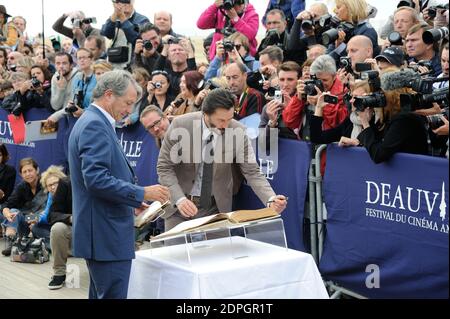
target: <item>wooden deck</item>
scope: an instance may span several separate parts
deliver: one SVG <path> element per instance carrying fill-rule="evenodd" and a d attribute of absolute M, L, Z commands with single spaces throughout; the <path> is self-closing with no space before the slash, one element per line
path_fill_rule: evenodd
<path fill-rule="evenodd" d="M 53 274 L 52 266 L 53 266 L 52 260 L 43 264 L 30 264 L 11 262 L 9 257 L 0 256 L 0 300 L 3 299 L 87 299 L 88 295 L 89 279 L 88 271 L 84 259 L 70 258 L 68 261 L 69 269 L 75 269 L 79 270 L 80 277 L 79 284 L 79 288 L 70 288 L 64 287 L 57 290 L 49 290 L 47 287 Z M 4 239 L 0 239 L 0 250 L 3 250 L 5 246 Z"/>

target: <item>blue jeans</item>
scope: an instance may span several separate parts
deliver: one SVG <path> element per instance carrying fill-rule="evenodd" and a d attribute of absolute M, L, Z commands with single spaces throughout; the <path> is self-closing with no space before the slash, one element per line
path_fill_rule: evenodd
<path fill-rule="evenodd" d="M 11 228 L 15 229 L 19 236 L 25 236 L 29 234 L 30 230 L 28 224 L 25 219 L 24 215 L 16 209 L 13 209 L 9 210 L 13 213 L 17 213 L 13 221 L 9 222 L 2 214 L 3 219 L 2 224 L 4 227 Z"/>

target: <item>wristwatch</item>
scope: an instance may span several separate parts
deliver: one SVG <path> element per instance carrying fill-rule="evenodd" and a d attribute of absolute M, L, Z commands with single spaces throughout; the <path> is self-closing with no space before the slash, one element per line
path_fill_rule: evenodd
<path fill-rule="evenodd" d="M 269 127 L 274 128 L 278 126 L 278 122 L 277 122 L 270 120 L 269 120 L 267 124 L 268 124 Z"/>

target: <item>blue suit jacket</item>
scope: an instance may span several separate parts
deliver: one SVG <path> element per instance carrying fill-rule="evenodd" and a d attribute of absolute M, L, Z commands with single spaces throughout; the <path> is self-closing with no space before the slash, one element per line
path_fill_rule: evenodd
<path fill-rule="evenodd" d="M 69 163 L 71 175 L 73 199 L 73 255 L 78 257 L 100 261 L 110 261 L 129 260 L 134 258 L 134 211 L 132 207 L 139 207 L 144 200 L 144 188 L 135 185 L 135 175 L 125 156 L 114 129 L 100 110 L 91 105 L 76 123 L 69 138 Z"/>

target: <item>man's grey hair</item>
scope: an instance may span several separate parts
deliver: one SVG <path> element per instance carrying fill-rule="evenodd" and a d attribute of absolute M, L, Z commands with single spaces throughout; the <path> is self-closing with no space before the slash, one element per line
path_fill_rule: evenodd
<path fill-rule="evenodd" d="M 142 121 L 143 118 L 150 113 L 154 112 L 162 118 L 166 117 L 165 116 L 162 110 L 157 106 L 153 105 L 149 105 L 143 110 L 140 117 L 140 121 Z"/>
<path fill-rule="evenodd" d="M 115 96 L 123 96 L 128 89 L 129 85 L 133 85 L 136 90 L 138 94 L 137 100 L 141 99 L 142 93 L 142 89 L 129 72 L 122 70 L 115 70 L 104 73 L 99 79 L 95 88 L 94 88 L 92 96 L 94 100 L 101 98 L 105 94 L 107 90 L 111 90 Z"/>
<path fill-rule="evenodd" d="M 322 55 L 317 58 L 312 64 L 310 68 L 310 73 L 314 75 L 318 73 L 325 73 L 336 74 L 336 65 L 335 61 L 331 56 L 327 55 Z"/>

